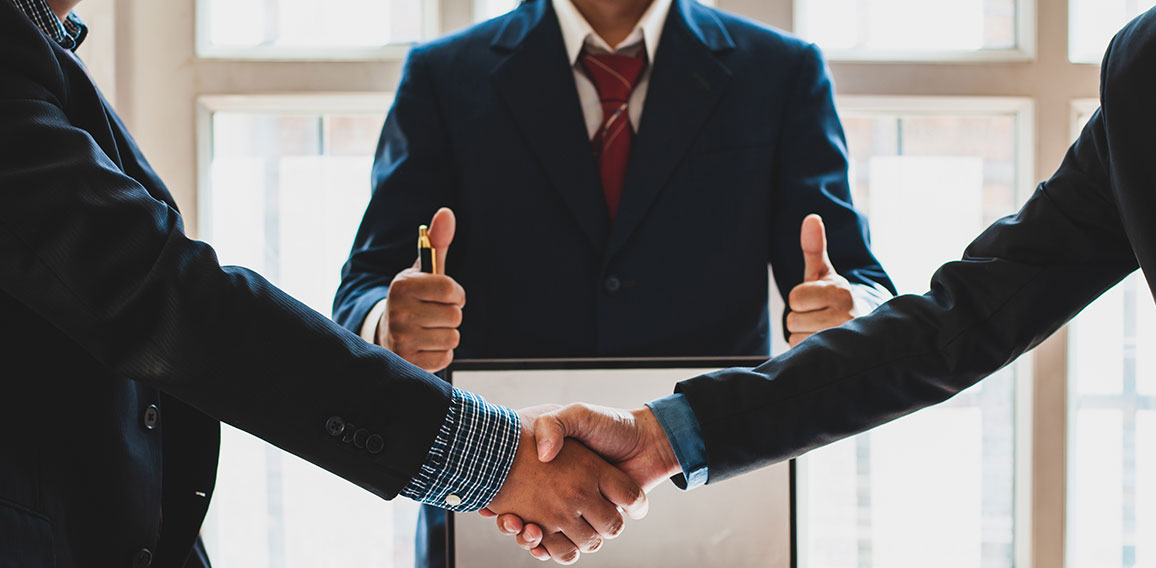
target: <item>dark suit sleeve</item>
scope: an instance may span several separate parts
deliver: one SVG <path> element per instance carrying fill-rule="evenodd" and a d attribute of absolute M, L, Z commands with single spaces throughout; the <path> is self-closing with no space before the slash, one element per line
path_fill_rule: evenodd
<path fill-rule="evenodd" d="M 387 296 L 389 284 L 397 273 L 413 265 L 417 254 L 417 226 L 428 223 L 439 207 L 451 206 L 450 193 L 454 177 L 450 148 L 437 98 L 425 61 L 426 55 L 422 48 L 415 48 L 409 56 L 394 103 L 383 127 L 372 171 L 373 195 L 365 213 L 349 258 L 342 271 L 342 280 L 334 301 L 333 314 L 338 323 L 357 333 L 372 307 Z"/>
<path fill-rule="evenodd" d="M 220 266 L 212 248 L 183 234 L 179 213 L 156 199 L 108 158 L 88 133 L 71 125 L 63 109 L 69 98 L 51 78 L 58 67 L 1 64 L 0 69 L 0 281 L 0 289 L 55 326 L 110 373 L 157 388 L 211 416 L 252 433 L 389 499 L 417 473 L 446 417 L 451 398 L 449 386 L 381 349 L 372 347 L 243 268 Z M 327 433 L 327 418 L 338 416 L 385 439 L 383 452 L 373 455 Z"/>
<path fill-rule="evenodd" d="M 1038 189 L 1019 213 L 993 224 L 968 247 L 961 261 L 945 264 L 935 274 L 928 294 L 896 297 L 870 315 L 816 335 L 784 355 L 757 368 L 724 370 L 680 383 L 676 389 L 686 396 L 700 422 L 709 461 L 711 483 L 757 468 L 784 460 L 945 400 L 1006 365 L 1050 335 L 1093 300 L 1138 267 L 1112 194 L 1104 115 L 1098 111 L 1068 154 L 1058 172 Z"/>
<path fill-rule="evenodd" d="M 867 220 L 853 206 L 849 187 L 847 151 L 844 133 L 834 105 L 833 86 L 827 68 L 817 47 L 811 45 L 806 48 L 799 59 L 790 103 L 783 109 L 783 125 L 776 158 L 778 176 L 772 202 L 772 233 L 770 237 L 771 265 L 783 299 L 803 280 L 803 260 L 800 248 L 799 235 L 802 221 L 808 214 L 817 213 L 823 217 L 828 233 L 828 252 L 837 272 L 852 283 L 884 288 L 894 295 L 894 285 L 870 250 Z"/>

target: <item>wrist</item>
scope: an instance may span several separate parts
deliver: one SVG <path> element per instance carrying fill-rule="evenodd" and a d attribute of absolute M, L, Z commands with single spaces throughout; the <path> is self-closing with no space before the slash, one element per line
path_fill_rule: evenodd
<path fill-rule="evenodd" d="M 649 407 L 645 406 L 632 412 L 633 416 L 641 434 L 640 442 L 647 451 L 652 454 L 652 458 L 663 473 L 663 477 L 669 477 L 682 472 L 681 468 L 670 440 L 657 418 Z"/>

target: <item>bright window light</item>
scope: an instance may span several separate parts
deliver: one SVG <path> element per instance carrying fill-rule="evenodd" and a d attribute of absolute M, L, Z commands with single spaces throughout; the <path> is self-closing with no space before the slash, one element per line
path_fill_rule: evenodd
<path fill-rule="evenodd" d="M 1011 568 L 1015 558 L 1014 512 L 1016 396 L 1017 366 L 1013 365 L 940 405 L 813 452 L 800 460 L 800 551 L 805 568 L 884 566 L 891 568 L 924 568 L 932 557 L 937 566 L 967 568 Z M 851 157 L 855 204 L 870 217 L 872 247 L 902 293 L 925 293 L 934 270 L 948 259 L 959 258 L 967 244 L 988 224 L 1016 210 L 1020 202 L 1020 119 L 1017 111 L 961 113 L 941 110 L 953 106 L 946 103 L 935 111 L 857 112 L 853 107 L 842 111 Z"/>
<path fill-rule="evenodd" d="M 902 55 L 928 55 L 1015 49 L 1017 45 L 1017 0 L 796 0 L 796 9 L 799 15 L 797 30 L 802 37 L 814 42 L 834 56 L 868 55 L 875 53 Z"/>
<path fill-rule="evenodd" d="M 206 48 L 239 50 L 250 49 L 278 50 L 309 49 L 373 48 L 396 44 L 408 44 L 422 40 L 427 8 L 426 0 L 327 0 L 320 2 L 309 0 L 200 0 L 203 13 L 199 24 L 208 28 L 200 31 Z"/>
<path fill-rule="evenodd" d="M 1111 39 L 1127 22 L 1156 5 L 1156 0 L 1069 0 L 1069 57 L 1072 62 L 1081 63 L 1100 63 Z"/>

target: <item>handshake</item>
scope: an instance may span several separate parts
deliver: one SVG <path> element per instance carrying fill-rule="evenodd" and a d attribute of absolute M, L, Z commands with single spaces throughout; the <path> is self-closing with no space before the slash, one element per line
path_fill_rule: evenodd
<path fill-rule="evenodd" d="M 481 515 L 495 518 L 500 532 L 515 536 L 518 545 L 540 560 L 552 559 L 561 564 L 573 564 L 581 554 L 598 551 L 605 540 L 617 537 L 624 528 L 623 512 L 635 520 L 644 517 L 648 509 L 646 492 L 681 470 L 665 432 L 649 407 L 631 411 L 579 404 L 563 407 L 552 405 L 521 409 L 522 433 L 515 460 L 500 491 Z"/>

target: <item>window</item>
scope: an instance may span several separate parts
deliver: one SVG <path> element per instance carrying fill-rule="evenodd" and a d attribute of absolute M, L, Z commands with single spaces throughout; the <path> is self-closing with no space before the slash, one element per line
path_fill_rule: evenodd
<path fill-rule="evenodd" d="M 328 0 L 321 2 L 306 0 L 199 0 L 197 5 L 200 24 L 197 29 L 198 53 L 204 57 L 221 57 L 291 59 L 390 57 L 402 57 L 409 45 L 437 34 L 438 3 L 434 0 Z"/>
<path fill-rule="evenodd" d="M 247 266 L 320 313 L 328 313 L 349 248 L 370 194 L 369 177 L 376 140 L 390 99 L 379 95 L 352 97 L 212 97 L 202 98 L 203 160 L 200 235 L 215 247 L 223 264 Z M 360 488 L 241 431 L 224 426 L 217 488 L 203 534 L 216 564 L 249 567 L 379 566 L 412 564 L 416 506 L 402 500 L 390 503 L 371 496 Z"/>
<path fill-rule="evenodd" d="M 800 529 L 803 566 L 828 568 L 870 566 L 922 568 L 933 557 L 937 566 L 1000 568 L 1015 565 L 1017 381 L 1026 383 L 1031 374 L 1023 364 L 1006 369 L 941 405 L 808 454 L 799 461 Z M 1020 100 L 898 100 L 854 99 L 842 101 L 841 112 L 852 158 L 851 173 L 857 207 L 868 215 L 872 230 L 872 247 L 902 293 L 924 293 L 934 270 L 947 259 L 958 258 L 968 243 L 988 224 L 1018 208 L 1024 197 L 1024 173 L 1032 163 L 1025 142 L 1030 135 L 1030 103 Z"/>
<path fill-rule="evenodd" d="M 1156 308 L 1144 277 L 1138 271 L 1104 294 L 1072 322 L 1069 340 L 1069 432 L 1068 567 L 1123 568 L 1150 566 L 1156 563 L 1156 541 L 1144 535 L 1156 535 L 1156 354 L 1148 347 L 1156 343 Z M 1074 130 L 1078 133 L 1094 111 L 1096 101 L 1077 101 L 1073 106 Z"/>
<path fill-rule="evenodd" d="M 1030 19 L 1024 11 L 1030 8 L 1027 1 L 1007 0 L 796 0 L 797 28 L 800 34 L 819 45 L 832 59 L 981 59 L 1022 57 L 1031 52 L 1031 29 L 1025 26 Z"/>
<path fill-rule="evenodd" d="M 1099 63 L 1111 39 L 1120 28 L 1135 17 L 1156 5 L 1156 0 L 1069 0 L 1070 12 L 1070 38 L 1069 57 L 1072 62 L 1083 63 Z"/>
<path fill-rule="evenodd" d="M 1140 273 L 1135 273 L 1095 302 L 1072 323 L 1070 339 L 1070 459 L 1068 515 L 1069 567 L 1122 568 L 1150 566 L 1156 563 L 1156 455 L 1156 355 L 1149 346 L 1156 344 L 1156 311 L 1149 288 Z"/>

